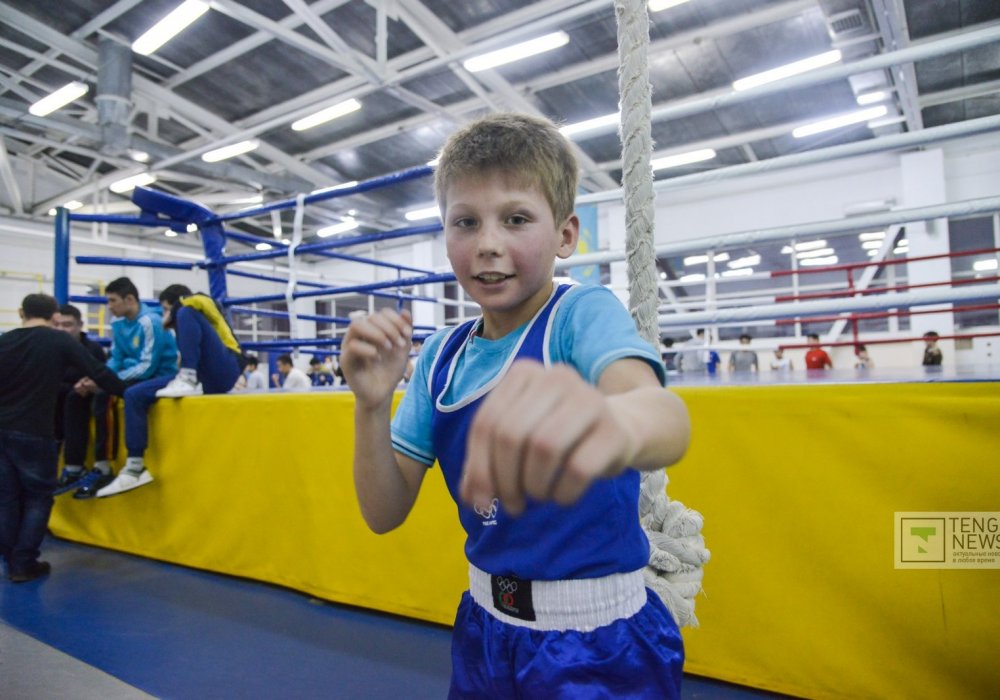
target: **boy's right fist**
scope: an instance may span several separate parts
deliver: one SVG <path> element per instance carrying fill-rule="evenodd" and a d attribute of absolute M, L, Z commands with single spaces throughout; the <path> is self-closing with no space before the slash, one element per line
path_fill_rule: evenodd
<path fill-rule="evenodd" d="M 401 313 L 391 309 L 383 309 L 372 315 L 353 319 L 341 345 L 340 363 L 348 385 L 355 395 L 357 402 L 367 408 L 373 408 L 389 399 L 402 378 L 409 358 L 413 330 L 411 313 L 404 309 Z"/>

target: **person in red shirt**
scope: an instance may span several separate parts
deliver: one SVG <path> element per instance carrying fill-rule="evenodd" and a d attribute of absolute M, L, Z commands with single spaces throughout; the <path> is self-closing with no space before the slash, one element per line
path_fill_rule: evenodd
<path fill-rule="evenodd" d="M 805 356 L 805 360 L 806 368 L 810 370 L 828 369 L 832 369 L 833 365 L 830 357 L 820 346 L 819 336 L 813 332 L 807 335 L 808 343 L 810 347 Z"/>

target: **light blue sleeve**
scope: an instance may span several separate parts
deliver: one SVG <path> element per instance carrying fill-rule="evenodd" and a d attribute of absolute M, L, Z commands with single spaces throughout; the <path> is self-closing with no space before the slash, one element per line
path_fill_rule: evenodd
<path fill-rule="evenodd" d="M 602 372 L 615 361 L 627 358 L 636 358 L 646 361 L 654 371 L 661 384 L 666 386 L 666 373 L 658 351 L 640 336 L 628 311 L 614 293 L 600 285 L 581 285 L 569 290 L 556 312 L 550 349 L 552 361 L 570 364 L 590 383 L 596 386 Z"/>
<path fill-rule="evenodd" d="M 449 330 L 441 330 L 426 339 L 417 358 L 412 376 L 404 395 L 394 415 L 391 426 L 392 445 L 395 450 L 429 467 L 433 465 L 436 459 L 431 436 L 431 421 L 433 409 L 429 386 L 429 372 Z"/>

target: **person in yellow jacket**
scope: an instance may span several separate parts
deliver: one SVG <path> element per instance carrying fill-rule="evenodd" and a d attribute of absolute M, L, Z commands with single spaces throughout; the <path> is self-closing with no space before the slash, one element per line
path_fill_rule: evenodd
<path fill-rule="evenodd" d="M 130 387 L 125 396 L 125 428 L 128 457 L 125 466 L 112 482 L 97 492 L 98 497 L 112 496 L 150 483 L 154 479 L 145 466 L 144 454 L 148 441 L 148 409 L 157 398 L 180 398 L 193 395 L 227 393 L 233 388 L 242 371 L 244 361 L 238 341 L 219 307 L 210 296 L 194 293 L 184 285 L 172 284 L 160 293 L 159 300 L 164 313 L 162 325 L 175 330 L 180 358 L 180 368 L 176 376 L 151 379 Z"/>

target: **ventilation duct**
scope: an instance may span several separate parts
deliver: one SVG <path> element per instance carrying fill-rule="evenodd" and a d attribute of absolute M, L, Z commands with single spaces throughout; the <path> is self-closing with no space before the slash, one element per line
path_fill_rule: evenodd
<path fill-rule="evenodd" d="M 95 99 L 98 112 L 98 122 L 102 135 L 101 152 L 113 156 L 122 156 L 126 154 L 129 144 L 129 138 L 127 130 L 131 101 L 132 52 L 130 48 L 108 38 L 103 38 L 99 44 L 99 59 L 97 75 L 97 93 Z"/>

